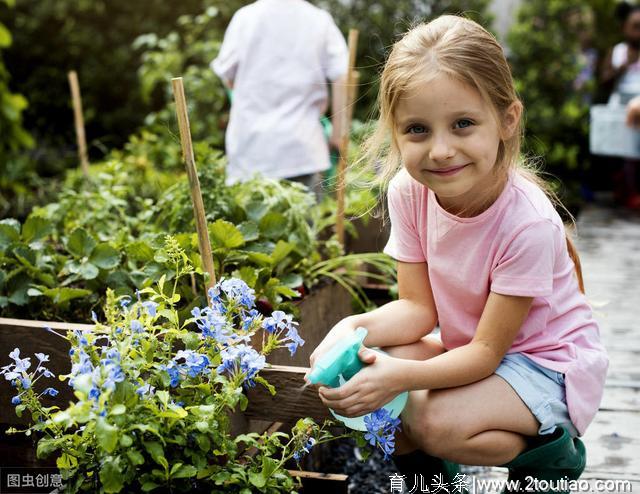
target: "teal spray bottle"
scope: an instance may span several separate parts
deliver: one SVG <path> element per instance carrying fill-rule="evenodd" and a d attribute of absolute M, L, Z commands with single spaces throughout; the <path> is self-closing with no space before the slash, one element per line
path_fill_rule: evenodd
<path fill-rule="evenodd" d="M 317 361 L 307 377 L 308 382 L 312 384 L 322 384 L 332 387 L 339 387 L 350 379 L 366 365 L 358 358 L 358 352 L 368 332 L 366 328 L 360 326 L 348 337 L 338 342 Z M 408 397 L 408 392 L 403 392 L 383 406 L 393 418 L 397 418 L 405 407 Z M 364 419 L 367 415 L 350 418 L 341 416 L 330 409 L 331 413 L 346 426 L 355 430 L 366 431 Z M 383 353 L 379 348 L 373 350 Z"/>

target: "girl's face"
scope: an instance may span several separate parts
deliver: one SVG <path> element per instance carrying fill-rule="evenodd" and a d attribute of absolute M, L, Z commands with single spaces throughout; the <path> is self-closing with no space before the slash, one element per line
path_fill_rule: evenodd
<path fill-rule="evenodd" d="M 490 108 L 476 89 L 445 74 L 440 75 L 408 92 L 399 100 L 394 115 L 396 140 L 405 168 L 414 179 L 433 190 L 442 206 L 454 214 L 461 212 L 482 198 L 482 194 L 491 189 L 495 179 L 491 172 L 495 166 L 501 137 L 501 130 Z"/>

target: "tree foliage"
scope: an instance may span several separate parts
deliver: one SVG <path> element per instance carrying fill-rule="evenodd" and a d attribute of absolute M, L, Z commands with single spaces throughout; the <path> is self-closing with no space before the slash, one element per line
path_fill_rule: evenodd
<path fill-rule="evenodd" d="M 576 84 L 579 75 L 585 67 L 584 49 L 596 50 L 601 60 L 603 54 L 611 45 L 617 24 L 613 19 L 615 1 L 609 0 L 531 0 L 522 3 L 516 21 L 508 37 L 511 64 L 518 92 L 524 103 L 526 120 L 526 150 L 533 155 L 542 157 L 548 171 L 561 178 L 572 187 L 571 183 L 581 177 L 591 164 L 588 151 L 589 107 L 597 92 L 597 80 L 595 70 L 592 78 L 584 85 Z M 571 202 L 576 198 L 566 197 Z"/>

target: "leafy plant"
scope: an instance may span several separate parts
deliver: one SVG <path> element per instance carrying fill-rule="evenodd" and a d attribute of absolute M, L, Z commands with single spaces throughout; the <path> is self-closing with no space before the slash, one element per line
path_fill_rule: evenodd
<path fill-rule="evenodd" d="M 175 308 L 180 296 L 163 276 L 156 285 L 136 292 L 137 300 L 109 292 L 104 310 L 105 323 L 97 323 L 91 332 L 75 331 L 58 335 L 70 343 L 71 373 L 60 377 L 73 388 L 76 400 L 63 409 L 56 406 L 44 406 L 42 400 L 59 394 L 56 388 L 36 386 L 37 381 L 56 377 L 44 366 L 50 356 L 37 352 L 38 366 L 30 373 L 31 359 L 21 357 L 19 348 L 11 352 L 12 364 L 3 367 L 0 372 L 17 390 L 12 402 L 19 416 L 26 412 L 31 415 L 32 425 L 26 430 L 9 429 L 9 433 L 22 432 L 38 436 L 37 457 L 54 454 L 65 484 L 65 492 L 180 491 L 201 488 L 208 492 L 275 493 L 294 492 L 295 485 L 284 464 L 290 459 L 297 461 L 315 445 L 342 437 L 356 437 L 359 443 L 383 448 L 386 456 L 393 451 L 393 434 L 399 423 L 377 411 L 370 416 L 367 437 L 357 432 L 334 436 L 328 431 L 329 421 L 320 426 L 309 419 L 300 419 L 290 433 L 231 435 L 231 415 L 243 411 L 248 403 L 243 388 L 263 385 L 272 395 L 276 391 L 259 373 L 265 366 L 265 355 L 284 345 L 293 355 L 303 342 L 291 316 L 279 311 L 266 319 L 255 308 L 255 293 L 243 281 L 236 279 L 221 280 L 210 292 L 211 305 L 193 310 L 189 319 L 182 321 Z M 184 253 L 173 243 L 166 253 L 177 266 L 176 280 L 194 272 Z M 252 341 L 264 341 L 259 350 L 250 345 Z M 247 454 L 250 447 L 255 449 L 255 455 Z"/>

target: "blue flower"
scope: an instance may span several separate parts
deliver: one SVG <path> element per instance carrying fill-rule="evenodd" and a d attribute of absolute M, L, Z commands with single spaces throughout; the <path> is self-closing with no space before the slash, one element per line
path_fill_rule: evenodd
<path fill-rule="evenodd" d="M 134 333 L 138 333 L 142 332 L 144 328 L 141 322 L 136 319 L 132 320 L 130 324 L 130 328 Z"/>
<path fill-rule="evenodd" d="M 265 356 L 260 354 L 256 350 L 249 346 L 244 344 L 225 348 L 221 351 L 220 355 L 222 359 L 222 363 L 216 369 L 217 373 L 220 374 L 227 372 L 232 375 L 240 372 L 245 374 L 244 382 L 249 386 L 255 386 L 253 379 L 258 372 L 263 369 L 266 363 Z"/>
<path fill-rule="evenodd" d="M 182 367 L 184 368 L 190 377 L 194 377 L 200 373 L 204 373 L 208 369 L 209 361 L 206 356 L 191 350 L 179 350 L 173 360 L 175 361 L 184 358 L 185 362 Z"/>
<path fill-rule="evenodd" d="M 314 438 L 309 438 L 307 442 L 302 446 L 302 448 L 294 452 L 293 457 L 298 463 L 302 457 L 305 453 L 309 453 L 311 448 L 315 445 L 316 441 Z"/>
<path fill-rule="evenodd" d="M 52 397 L 58 396 L 59 391 L 51 387 L 49 387 L 45 389 L 42 394 L 44 395 L 48 395 Z"/>
<path fill-rule="evenodd" d="M 25 389 L 26 390 L 31 388 L 31 379 L 27 377 L 28 378 L 21 378 L 21 382 L 23 389 Z"/>
<path fill-rule="evenodd" d="M 371 446 L 378 446 L 382 449 L 385 459 L 388 459 L 395 449 L 395 432 L 400 429 L 400 420 L 396 418 L 392 418 L 386 409 L 381 408 L 364 417 L 364 420 L 367 432 L 364 436 Z"/>
<path fill-rule="evenodd" d="M 290 352 L 292 357 L 296 352 L 298 347 L 304 345 L 305 341 L 300 337 L 296 328 L 292 326 L 288 330 L 285 341 L 289 341 L 286 345 Z"/>
<path fill-rule="evenodd" d="M 11 400 L 11 404 L 15 406 L 20 404 L 21 403 L 21 399 L 20 396 L 13 396 Z"/>
<path fill-rule="evenodd" d="M 166 370 L 169 375 L 170 379 L 170 387 L 174 388 L 179 384 L 180 380 L 180 374 L 179 369 L 176 365 L 172 360 L 169 365 L 162 368 Z"/>
<path fill-rule="evenodd" d="M 78 330 L 74 330 L 74 333 L 78 340 L 79 345 L 82 346 L 86 346 L 88 345 L 88 341 L 82 331 Z"/>
<path fill-rule="evenodd" d="M 125 310 L 127 309 L 131 301 L 131 299 L 129 296 L 125 296 L 121 298 L 120 302 L 119 302 L 122 309 Z"/>
<path fill-rule="evenodd" d="M 221 291 L 225 294 L 227 298 L 236 301 L 248 309 L 254 308 L 255 304 L 255 291 L 248 286 L 243 280 L 236 278 L 225 279 L 223 278 L 209 291 L 209 295 L 212 302 L 219 304 L 221 303 Z"/>
<path fill-rule="evenodd" d="M 291 316 L 287 314 L 282 311 L 274 311 L 270 317 L 265 319 L 262 324 L 262 328 L 268 332 L 273 333 L 279 330 L 283 330 L 287 328 L 292 323 Z"/>
<path fill-rule="evenodd" d="M 191 312 L 195 319 L 196 324 L 205 338 L 211 338 L 223 345 L 226 345 L 230 343 L 234 336 L 232 329 L 229 326 L 226 318 L 217 310 L 207 307 L 202 310 L 196 307 Z"/>
<path fill-rule="evenodd" d="M 39 362 L 48 362 L 50 359 L 49 355 L 41 353 L 35 353 L 35 356 L 38 358 Z"/>
<path fill-rule="evenodd" d="M 13 371 L 18 373 L 27 371 L 31 365 L 30 358 L 26 358 L 22 359 L 20 357 L 20 352 L 19 348 L 15 348 L 8 356 L 14 360 L 14 366 Z"/>
<path fill-rule="evenodd" d="M 152 318 L 156 316 L 156 311 L 159 304 L 155 302 L 151 301 L 147 301 L 142 304 L 145 308 L 150 317 L 152 317 Z"/>
<path fill-rule="evenodd" d="M 136 389 L 136 393 L 141 397 L 152 394 L 156 388 L 147 383 L 141 386 Z"/>

